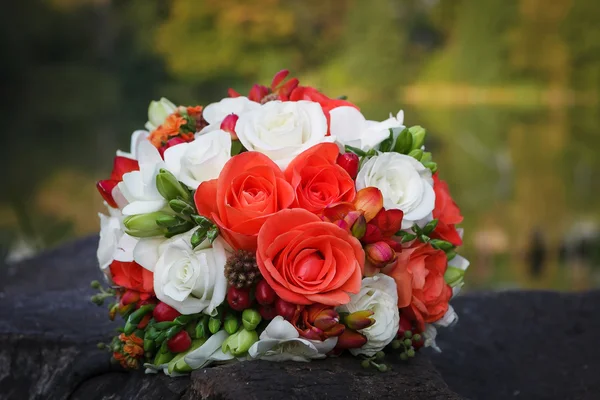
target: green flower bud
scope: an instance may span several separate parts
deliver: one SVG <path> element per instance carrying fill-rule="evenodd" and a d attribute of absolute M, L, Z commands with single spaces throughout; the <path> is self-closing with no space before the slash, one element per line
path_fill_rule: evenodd
<path fill-rule="evenodd" d="M 159 216 L 156 220 L 156 224 L 161 227 L 167 228 L 171 227 L 176 226 L 186 221 L 181 218 L 176 216 L 170 215 L 165 215 L 163 216 Z"/>
<path fill-rule="evenodd" d="M 405 128 L 405 129 L 401 131 L 396 140 L 394 149 L 397 153 L 404 154 L 408 153 L 412 149 L 413 141 L 413 137 L 409 130 Z"/>
<path fill-rule="evenodd" d="M 255 330 L 258 325 L 261 321 L 261 316 L 256 310 L 250 309 L 245 309 L 242 314 L 242 321 L 244 328 L 249 331 Z"/>
<path fill-rule="evenodd" d="M 205 217 L 195 214 L 194 214 L 190 216 L 192 219 L 197 225 L 209 228 L 210 227 L 214 225 L 210 220 Z"/>
<path fill-rule="evenodd" d="M 155 357 L 154 361 L 154 365 L 160 365 L 169 363 L 174 357 L 174 354 L 170 352 L 162 353 L 163 352 L 158 352 Z"/>
<path fill-rule="evenodd" d="M 354 223 L 351 228 L 351 232 L 354 237 L 360 240 L 365 234 L 366 233 L 367 225 L 364 215 L 360 215 L 356 221 Z"/>
<path fill-rule="evenodd" d="M 382 351 L 380 351 L 376 353 L 375 357 L 377 360 L 381 360 L 385 358 L 385 353 Z"/>
<path fill-rule="evenodd" d="M 169 206 L 174 212 L 188 216 L 191 216 L 195 211 L 195 209 L 188 203 L 187 202 L 180 199 L 173 199 L 169 201 Z"/>
<path fill-rule="evenodd" d="M 253 344 L 258 341 L 258 335 L 256 331 L 250 331 L 243 329 L 230 336 L 223 342 L 222 349 L 224 353 L 230 352 L 234 356 L 240 356 L 246 353 Z"/>
<path fill-rule="evenodd" d="M 177 109 L 176 105 L 167 99 L 163 97 L 158 101 L 151 101 L 148 110 L 148 121 L 145 127 L 150 131 L 154 130 L 164 123 L 165 119 Z"/>
<path fill-rule="evenodd" d="M 389 137 L 384 140 L 380 143 L 379 150 L 382 152 L 388 152 L 391 150 L 393 143 L 394 138 L 393 135 L 393 130 L 389 129 L 390 132 Z"/>
<path fill-rule="evenodd" d="M 446 271 L 444 275 L 444 280 L 449 286 L 454 287 L 461 285 L 463 283 L 465 271 L 456 267 L 448 266 Z"/>
<path fill-rule="evenodd" d="M 424 152 L 422 158 L 421 157 L 421 161 L 424 165 L 427 162 L 431 162 L 432 160 L 432 153 L 430 152 Z"/>
<path fill-rule="evenodd" d="M 437 163 L 430 161 L 423 162 L 422 160 L 421 160 L 423 164 L 426 168 L 430 169 L 431 173 L 434 174 L 437 170 Z"/>
<path fill-rule="evenodd" d="M 446 251 L 450 250 L 454 248 L 453 244 L 447 241 L 438 239 L 432 239 L 430 242 L 433 247 L 441 250 Z"/>
<path fill-rule="evenodd" d="M 366 359 L 361 362 L 362 369 L 363 368 L 368 369 L 370 366 L 370 361 Z"/>
<path fill-rule="evenodd" d="M 235 333 L 239 328 L 239 324 L 238 318 L 230 314 L 228 314 L 225 319 L 224 324 L 224 329 L 227 333 L 231 335 Z"/>
<path fill-rule="evenodd" d="M 204 338 L 204 339 L 208 338 L 211 334 L 210 330 L 209 329 L 209 318 L 207 315 L 203 315 L 199 321 L 196 325 L 195 330 L 195 337 L 198 338 Z"/>
<path fill-rule="evenodd" d="M 416 334 L 413 336 L 413 340 L 416 342 L 417 342 L 421 341 L 421 336 L 420 334 Z"/>
<path fill-rule="evenodd" d="M 419 161 L 420 161 L 423 154 L 423 150 L 419 149 L 414 149 L 408 153 L 408 156 L 412 157 Z"/>
<path fill-rule="evenodd" d="M 124 218 L 123 223 L 124 224 L 126 233 L 135 237 L 143 237 L 162 236 L 164 233 L 164 229 L 159 226 L 156 222 L 158 218 L 169 217 L 172 215 L 162 211 L 152 212 L 153 213 L 132 215 Z"/>
<path fill-rule="evenodd" d="M 438 221 L 437 219 L 433 219 L 433 220 L 429 222 L 424 226 L 422 230 L 422 234 L 427 235 L 428 235 L 432 232 L 433 232 L 437 225 Z"/>
<path fill-rule="evenodd" d="M 214 226 L 210 228 L 207 233 L 207 238 L 208 238 L 210 243 L 212 244 L 215 241 L 219 234 L 220 233 L 218 228 L 215 226 Z"/>
<path fill-rule="evenodd" d="M 426 135 L 426 131 L 423 127 L 419 126 L 414 126 L 409 128 L 409 130 L 412 136 L 412 145 L 411 149 L 419 149 L 423 146 Z"/>
<path fill-rule="evenodd" d="M 174 175 L 165 169 L 161 169 L 159 173 L 156 178 L 156 186 L 160 194 L 168 201 L 180 198 L 185 201 L 189 201 L 191 198 L 189 191 L 178 181 Z"/>
<path fill-rule="evenodd" d="M 208 322 L 208 328 L 211 334 L 216 334 L 221 328 L 221 322 L 220 318 L 216 317 L 211 317 Z"/>

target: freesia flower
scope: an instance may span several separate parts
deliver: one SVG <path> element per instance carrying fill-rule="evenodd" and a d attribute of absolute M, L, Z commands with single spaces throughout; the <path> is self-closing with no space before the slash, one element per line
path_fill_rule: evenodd
<path fill-rule="evenodd" d="M 451 197 L 448 185 L 445 181 L 440 180 L 437 171 L 433 176 L 435 196 L 435 205 L 432 217 L 439 220 L 431 237 L 445 240 L 456 246 L 462 245 L 462 238 L 455 224 L 460 224 L 463 219 L 459 208 Z"/>
<path fill-rule="evenodd" d="M 223 329 L 208 338 L 205 343 L 201 345 L 198 349 L 192 351 L 185 355 L 184 360 L 187 365 L 192 369 L 205 368 L 215 362 L 221 362 L 233 360 L 235 357 L 229 353 L 224 353 L 222 350 L 222 344 L 229 336 Z"/>
<path fill-rule="evenodd" d="M 338 311 L 352 313 L 364 310 L 370 310 L 374 312 L 372 318 L 376 321 L 373 325 L 357 331 L 367 338 L 367 343 L 361 347 L 349 350 L 353 355 L 357 355 L 361 354 L 369 357 L 374 355 L 390 343 L 395 337 L 397 333 L 399 324 L 399 313 L 397 305 L 398 299 L 397 294 L 396 283 L 391 277 L 381 274 L 377 274 L 372 277 L 364 278 L 362 284 L 360 292 L 351 296 L 350 302 L 338 308 Z"/>
<path fill-rule="evenodd" d="M 156 186 L 156 177 L 160 169 L 165 167 L 164 163 L 157 149 L 148 141 L 144 141 L 138 146 L 139 158 L 139 171 L 132 171 L 123 175 L 123 181 L 118 184 L 118 187 L 125 198 L 129 203 L 123 209 L 123 215 L 132 215 L 148 213 L 160 210 L 166 206 L 166 201 L 160 194 Z"/>
<path fill-rule="evenodd" d="M 335 138 L 326 136 L 327 132 L 327 124 L 325 116 L 319 104 L 305 101 L 291 102 L 272 101 L 264 104 L 258 109 L 241 114 L 236 125 L 236 133 L 240 141 L 247 150 L 260 152 L 266 155 L 276 163 L 281 169 L 285 169 L 295 156 L 315 145 L 324 142 L 333 142 Z"/>
<path fill-rule="evenodd" d="M 198 212 L 216 223 L 221 231 L 221 235 L 234 249 L 255 250 L 258 232 L 269 216 L 282 209 L 290 207 L 295 199 L 293 188 L 285 181 L 284 176 L 280 169 L 266 156 L 257 152 L 245 152 L 231 158 L 225 165 L 218 178 L 203 182 L 196 191 L 194 199 Z"/>
<path fill-rule="evenodd" d="M 281 210 L 268 219 L 262 227 L 258 235 L 257 264 L 262 275 L 280 298 L 294 304 L 305 305 L 316 303 L 332 306 L 336 306 L 347 303 L 350 299 L 349 294 L 359 292 L 365 255 L 360 242 L 348 232 L 334 224 L 322 221 L 319 217 L 303 209 Z"/>
<path fill-rule="evenodd" d="M 210 315 L 216 315 L 216 309 L 225 299 L 227 285 L 224 273 L 224 268 L 227 257 L 222 239 L 218 238 L 214 241 L 211 248 L 199 246 L 193 249 L 189 241 L 180 237 L 166 245 L 154 268 L 154 287 L 157 298 L 183 314 L 191 314 L 203 312 Z"/>
<path fill-rule="evenodd" d="M 218 177 L 226 162 L 230 159 L 231 145 L 231 137 L 229 133 L 221 130 L 217 130 L 203 135 L 198 136 L 193 142 L 183 143 L 170 147 L 165 151 L 164 156 L 166 167 L 177 179 L 191 188 L 195 189 L 201 183 Z"/>
<path fill-rule="evenodd" d="M 212 126 L 218 128 L 221 122 L 230 114 L 240 115 L 248 111 L 251 111 L 260 108 L 260 103 L 248 99 L 248 97 L 240 96 L 233 98 L 225 98 L 218 102 L 207 105 L 203 111 L 203 118 Z"/>
<path fill-rule="evenodd" d="M 343 106 L 335 108 L 330 111 L 331 124 L 330 129 L 332 135 L 336 137 L 337 142 L 343 146 L 348 145 L 366 151 L 377 148 L 382 141 L 388 138 L 390 133 L 389 129 L 394 128 L 396 135 L 404 128 L 403 123 L 403 111 L 398 112 L 396 117 L 390 116 L 387 120 L 380 122 L 367 120 L 360 111 L 353 107 Z"/>
<path fill-rule="evenodd" d="M 433 211 L 435 202 L 435 193 L 433 187 L 433 181 L 430 170 L 426 168 L 418 161 L 412 157 L 403 154 L 393 153 L 383 153 L 368 160 L 361 168 L 356 179 L 356 186 L 359 190 L 370 186 L 378 188 L 382 192 L 385 210 L 398 209 L 403 211 L 402 229 L 408 229 L 416 222 L 426 217 Z"/>
<path fill-rule="evenodd" d="M 289 361 L 307 362 L 313 359 L 325 358 L 327 353 L 333 349 L 337 342 L 337 337 L 332 337 L 323 341 L 308 340 L 300 338 L 299 334 L 292 324 L 280 316 L 276 316 L 269 324 L 261 334 L 258 342 L 254 343 L 248 351 L 249 356 L 254 359 L 260 359 L 270 361 Z"/>
<path fill-rule="evenodd" d="M 133 251 L 137 243 L 137 239 L 125 234 L 122 225 L 122 213 L 117 209 L 108 207 L 109 215 L 98 213 L 101 222 L 100 237 L 97 252 L 98 262 L 101 270 L 108 276 L 110 275 L 108 267 L 114 259 L 115 260 L 126 262 L 133 261 Z"/>

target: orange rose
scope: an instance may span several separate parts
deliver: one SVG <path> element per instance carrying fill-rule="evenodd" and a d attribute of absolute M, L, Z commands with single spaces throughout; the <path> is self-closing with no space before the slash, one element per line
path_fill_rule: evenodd
<path fill-rule="evenodd" d="M 414 320 L 421 331 L 424 329 L 424 324 L 434 322 L 442 318 L 448 309 L 448 304 L 453 291 L 443 278 L 447 268 L 447 259 L 444 251 L 434 249 L 430 244 L 414 241 L 398 255 L 398 262 L 393 266 L 385 268 L 381 271 L 396 280 L 399 298 L 399 305 L 403 314 Z"/>
<path fill-rule="evenodd" d="M 259 231 L 269 216 L 280 210 L 290 207 L 295 200 L 294 191 L 288 182 L 284 178 L 283 174 L 277 165 L 266 156 L 257 152 L 246 152 L 231 158 L 225 165 L 218 178 L 201 183 L 195 194 L 195 202 L 198 212 L 202 215 L 213 220 L 219 226 L 222 237 L 235 249 L 256 250 L 257 236 Z"/>
<path fill-rule="evenodd" d="M 319 217 L 303 209 L 281 210 L 269 218 L 262 227 L 258 235 L 257 261 L 261 274 L 279 297 L 288 302 L 300 305 L 319 303 L 331 306 L 336 306 L 348 303 L 350 299 L 348 293 L 358 293 L 360 289 L 365 256 L 360 242 L 346 231 L 332 223 L 321 221 Z"/>
<path fill-rule="evenodd" d="M 153 273 L 150 271 L 144 268 L 135 262 L 123 262 L 114 260 L 109 267 L 114 283 L 125 288 L 144 293 L 153 293 Z"/>
<path fill-rule="evenodd" d="M 331 143 L 322 143 L 310 148 L 294 158 L 285 171 L 285 177 L 295 190 L 296 200 L 293 207 L 300 207 L 314 213 L 318 213 L 331 204 L 342 202 L 351 202 L 356 194 L 354 182 L 347 172 L 336 163 L 339 152 L 338 145 Z"/>

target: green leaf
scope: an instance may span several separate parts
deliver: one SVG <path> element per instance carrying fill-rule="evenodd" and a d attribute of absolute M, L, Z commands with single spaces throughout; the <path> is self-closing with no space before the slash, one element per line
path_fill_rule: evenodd
<path fill-rule="evenodd" d="M 345 147 L 345 151 L 347 152 L 351 152 L 359 156 L 366 156 L 367 154 L 367 153 L 360 149 L 350 146 L 346 145 Z"/>
<path fill-rule="evenodd" d="M 393 133 L 392 129 L 389 129 L 390 133 L 388 138 L 381 142 L 379 149 L 382 152 L 388 152 L 391 150 L 393 143 L 394 138 L 393 137 Z"/>
<path fill-rule="evenodd" d="M 423 227 L 422 232 L 423 234 L 428 235 L 435 230 L 436 227 L 438 222 L 438 219 L 433 219 L 433 220 L 429 222 Z"/>

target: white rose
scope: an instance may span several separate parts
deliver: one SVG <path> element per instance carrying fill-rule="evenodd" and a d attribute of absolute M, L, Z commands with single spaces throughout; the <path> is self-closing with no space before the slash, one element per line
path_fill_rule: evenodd
<path fill-rule="evenodd" d="M 335 136 L 338 143 L 343 146 L 348 145 L 366 151 L 377 148 L 381 142 L 389 137 L 389 129 L 393 127 L 397 136 L 403 128 L 403 111 L 398 112 L 397 116 L 393 117 L 390 113 L 390 118 L 382 122 L 366 120 L 362 113 L 353 107 L 345 106 L 341 106 L 330 111 L 330 131 L 331 135 Z"/>
<path fill-rule="evenodd" d="M 127 173 L 123 175 L 123 181 L 118 184 L 118 188 L 128 203 L 123 209 L 123 215 L 129 215 L 143 214 L 161 210 L 166 206 L 166 201 L 160 194 L 156 186 L 156 177 L 160 169 L 166 167 L 158 151 L 148 140 L 143 140 L 138 147 L 138 159 L 140 170 Z"/>
<path fill-rule="evenodd" d="M 414 158 L 406 155 L 391 152 L 382 154 L 373 157 L 366 162 L 360 170 L 356 179 L 356 185 L 357 191 L 366 187 L 376 187 L 382 192 L 385 209 L 401 209 L 404 213 L 402 224 L 402 229 L 408 229 L 417 221 L 424 219 L 434 210 L 435 196 L 431 171 Z"/>
<path fill-rule="evenodd" d="M 322 142 L 333 142 L 335 138 L 327 135 L 327 121 L 320 104 L 307 101 L 291 102 L 271 101 L 254 110 L 240 115 L 236 125 L 236 135 L 247 150 L 261 152 L 273 160 L 281 169 L 285 169 L 294 157 L 311 147 Z"/>
<path fill-rule="evenodd" d="M 137 243 L 137 239 L 130 236 L 124 233 L 124 228 L 122 225 L 122 213 L 117 209 L 107 207 L 109 211 L 109 215 L 99 213 L 101 226 L 100 231 L 100 237 L 97 252 L 97 256 L 100 268 L 107 277 L 110 277 L 109 267 L 113 260 L 128 262 L 133 261 L 133 251 Z"/>
<path fill-rule="evenodd" d="M 218 102 L 207 105 L 203 110 L 203 118 L 211 125 L 216 124 L 220 124 L 228 115 L 232 114 L 241 115 L 242 113 L 260 108 L 260 103 L 249 100 L 248 97 L 240 96 L 233 98 L 225 98 Z"/>
<path fill-rule="evenodd" d="M 221 129 L 198 136 L 194 141 L 173 146 L 167 149 L 164 154 L 164 158 L 167 169 L 179 180 L 191 188 L 196 189 L 202 182 L 213 179 L 218 177 L 226 162 L 230 159 L 231 149 L 231 135 Z"/>
<path fill-rule="evenodd" d="M 225 299 L 227 284 L 224 273 L 224 268 L 227 256 L 222 238 L 217 238 L 211 248 L 201 248 L 202 245 L 193 250 L 187 237 L 181 237 L 167 245 L 157 261 L 154 270 L 154 287 L 157 298 L 174 308 L 182 314 L 192 314 L 202 312 L 211 315 L 216 315 L 216 309 Z"/>
<path fill-rule="evenodd" d="M 313 359 L 325 358 L 327 353 L 333 349 L 337 343 L 338 337 L 329 338 L 324 341 L 317 341 L 300 338 L 298 332 L 291 323 L 287 321 L 280 316 L 276 316 L 269 324 L 261 334 L 259 340 L 252 345 L 248 351 L 249 357 L 255 359 L 260 359 L 270 361 L 288 361 L 307 362 Z"/>
<path fill-rule="evenodd" d="M 399 318 L 397 288 L 394 279 L 384 274 L 377 274 L 372 277 L 364 278 L 361 285 L 361 288 L 358 294 L 352 295 L 349 303 L 338 308 L 339 311 L 351 313 L 364 310 L 370 310 L 374 312 L 373 318 L 376 322 L 369 327 L 358 331 L 367 338 L 367 343 L 360 348 L 349 350 L 355 356 L 361 354 L 369 357 L 374 355 L 385 347 L 396 337 L 399 326 Z"/>
<path fill-rule="evenodd" d="M 177 110 L 177 106 L 167 99 L 163 97 L 158 101 L 152 101 L 149 106 L 148 111 L 148 117 L 149 119 L 145 126 L 147 130 L 152 131 L 156 129 L 163 124 L 166 118 Z"/>

